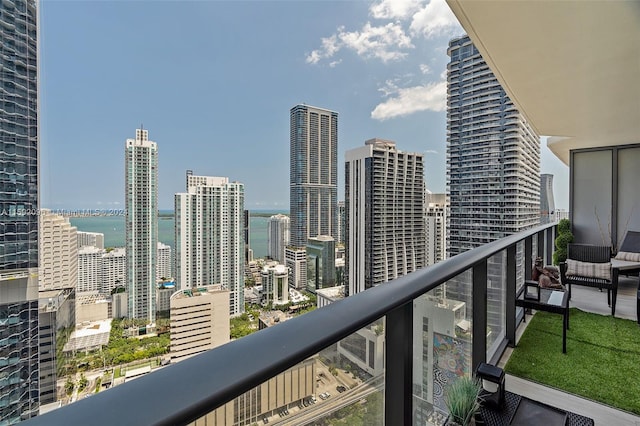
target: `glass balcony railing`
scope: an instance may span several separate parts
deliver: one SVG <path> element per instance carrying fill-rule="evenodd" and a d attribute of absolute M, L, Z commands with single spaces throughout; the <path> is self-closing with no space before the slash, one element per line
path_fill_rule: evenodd
<path fill-rule="evenodd" d="M 353 418 L 366 425 L 442 425 L 447 414 L 443 397 L 449 383 L 458 376 L 471 375 L 480 362 L 496 363 L 507 346 L 515 343 L 516 326 L 524 313 L 514 305 L 516 292 L 530 272 L 533 257 L 541 256 L 550 264 L 556 224 L 547 224 L 501 239 L 271 327 L 27 421 L 29 425 L 81 424 L 102 425 L 125 424 L 147 425 L 212 424 L 244 425 L 261 424 L 331 424 L 333 419 Z"/>

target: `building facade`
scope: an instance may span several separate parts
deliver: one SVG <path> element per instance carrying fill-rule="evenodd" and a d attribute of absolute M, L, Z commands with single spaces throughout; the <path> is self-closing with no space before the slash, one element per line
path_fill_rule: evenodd
<path fill-rule="evenodd" d="M 172 255 L 172 251 L 170 246 L 162 243 L 163 242 L 158 242 L 157 249 L 157 257 L 156 280 L 161 281 L 163 277 L 166 279 L 172 278 L 172 266 L 173 262 Z"/>
<path fill-rule="evenodd" d="M 0 423 L 11 424 L 37 415 L 39 410 L 38 366 L 38 232 L 39 184 L 38 58 L 38 22 L 39 6 L 36 0 L 17 0 L 3 4 L 0 16 L 0 34 L 2 41 L 0 60 L 2 93 L 1 100 L 3 113 L 0 117 L 0 244 L 0 319 L 4 324 L 0 330 L 0 359 L 11 359 L 13 362 L 0 364 L 0 377 L 9 378 L 0 382 Z"/>
<path fill-rule="evenodd" d="M 300 289 L 305 287 L 307 282 L 306 257 L 306 248 L 295 248 L 287 247 L 285 250 L 285 264 L 289 270 L 290 278 L 290 282 L 294 288 Z"/>
<path fill-rule="evenodd" d="M 220 284 L 230 292 L 229 296 L 230 310 L 232 316 L 238 315 L 244 312 L 244 278 L 245 256 L 243 231 L 244 193 L 244 184 L 237 182 L 230 182 L 227 177 L 196 176 L 187 172 L 188 192 L 175 194 L 176 236 L 176 265 L 175 269 L 178 288 L 184 290 L 205 285 Z"/>
<path fill-rule="evenodd" d="M 307 290 L 315 294 L 318 289 L 333 287 L 336 285 L 336 259 L 335 240 L 330 236 L 321 235 L 316 237 L 309 237 L 306 249 L 307 256 L 306 258 L 307 272 Z"/>
<path fill-rule="evenodd" d="M 540 174 L 540 220 L 541 224 L 552 222 L 555 216 L 555 205 L 553 187 L 553 174 Z"/>
<path fill-rule="evenodd" d="M 63 289 L 45 290 L 39 292 L 39 327 L 40 387 L 40 405 L 48 404 L 57 401 L 57 380 L 65 374 L 66 356 L 64 352 L 64 347 L 75 328 L 75 288 L 65 288 Z"/>
<path fill-rule="evenodd" d="M 426 265 L 431 265 L 440 262 L 446 258 L 446 218 L 448 207 L 448 203 L 446 199 L 446 194 L 435 194 L 428 192 L 425 197 L 426 207 Z"/>
<path fill-rule="evenodd" d="M 249 210 L 243 210 L 243 237 L 245 249 L 245 265 L 246 265 L 253 260 L 253 252 L 250 246 L 250 237 L 251 233 L 250 228 L 250 220 L 251 216 Z"/>
<path fill-rule="evenodd" d="M 285 263 L 285 249 L 289 243 L 290 235 L 290 220 L 288 216 L 282 214 L 278 214 L 270 217 L 268 224 L 268 257 L 281 263 Z"/>
<path fill-rule="evenodd" d="M 337 220 L 338 226 L 338 238 L 336 242 L 338 244 L 344 244 L 345 240 L 346 222 L 346 210 L 344 201 L 339 201 L 338 204 L 337 210 L 338 222 Z"/>
<path fill-rule="evenodd" d="M 126 139 L 125 160 L 125 184 L 126 204 L 125 208 L 127 265 L 126 272 L 126 285 L 128 297 L 128 317 L 134 319 L 145 319 L 150 323 L 154 323 L 156 311 L 155 302 L 158 231 L 158 153 L 157 144 L 148 139 L 148 130 L 136 129 L 136 139 Z"/>
<path fill-rule="evenodd" d="M 78 268 L 77 263 L 77 228 L 70 225 L 69 219 L 44 209 L 40 211 L 39 252 L 39 290 L 56 290 L 66 288 L 76 288 Z"/>
<path fill-rule="evenodd" d="M 78 293 L 89 292 L 100 292 L 102 284 L 102 258 L 104 254 L 104 250 L 98 248 L 93 246 L 84 246 L 78 251 L 77 258 L 77 285 L 76 289 Z"/>
<path fill-rule="evenodd" d="M 425 219 L 424 196 L 425 191 L 423 158 L 422 154 L 397 151 L 395 142 L 381 139 L 372 139 L 365 142 L 365 146 L 346 152 L 345 189 L 346 219 L 346 250 L 345 275 L 348 284 L 345 289 L 348 296 L 407 274 L 425 266 Z"/>
<path fill-rule="evenodd" d="M 103 249 L 104 247 L 104 234 L 102 233 L 91 232 L 77 231 L 77 248 L 79 249 L 85 246 L 92 246 L 97 247 Z"/>
<path fill-rule="evenodd" d="M 101 276 L 100 293 L 109 294 L 117 287 L 124 286 L 126 278 L 126 250 L 123 248 L 115 248 L 104 251 L 101 260 Z"/>
<path fill-rule="evenodd" d="M 289 302 L 289 287 L 288 283 L 289 273 L 287 267 L 281 264 L 277 264 L 275 265 L 265 265 L 261 271 L 262 283 L 262 292 L 263 298 L 262 303 L 267 306 L 270 302 L 273 305 L 285 304 Z"/>
<path fill-rule="evenodd" d="M 316 392 L 316 374 L 319 370 L 317 357 L 307 359 L 293 367 L 281 373 L 204 416 L 195 421 L 195 425 L 205 424 L 209 426 L 242 426 L 269 423 L 263 419 L 274 416 L 284 409 L 297 407 L 304 400 L 309 400 Z"/>
<path fill-rule="evenodd" d="M 291 250 L 304 250 L 308 238 L 320 235 L 330 235 L 335 241 L 338 237 L 337 210 L 337 169 L 338 147 L 338 114 L 332 111 L 305 105 L 296 105 L 290 111 L 290 242 Z M 297 288 L 306 284 L 306 276 L 292 277 L 302 281 L 293 283 Z M 300 257 L 293 254 L 289 257 Z"/>
<path fill-rule="evenodd" d="M 170 321 L 171 341 L 170 352 L 172 361 L 180 361 L 189 357 L 229 342 L 230 338 L 230 321 L 229 302 L 230 292 L 219 285 L 186 288 L 176 292 L 170 297 Z"/>
<path fill-rule="evenodd" d="M 539 224 L 540 198 L 540 142 L 538 137 L 515 107 L 469 38 L 465 36 L 450 41 L 448 51 L 450 58 L 447 70 L 447 192 L 450 200 L 450 213 L 448 223 L 448 254 L 452 256 L 495 240 L 524 230 Z"/>

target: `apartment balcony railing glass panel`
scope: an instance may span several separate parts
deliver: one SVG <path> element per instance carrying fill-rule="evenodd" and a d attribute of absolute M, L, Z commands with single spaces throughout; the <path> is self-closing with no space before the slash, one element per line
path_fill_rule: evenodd
<path fill-rule="evenodd" d="M 530 275 L 532 259 L 540 255 L 550 264 L 555 224 L 547 224 L 484 245 L 386 283 L 352 295 L 342 300 L 219 347 L 30 420 L 27 424 L 59 425 L 76 424 L 108 425 L 119 424 L 190 424 L 216 410 L 223 410 L 227 424 L 262 424 L 264 415 L 256 404 L 264 404 L 271 419 L 270 424 L 295 418 L 295 425 L 325 418 L 342 418 L 353 414 L 370 416 L 364 424 L 441 424 L 446 416 L 442 400 L 447 386 L 456 376 L 471 375 L 480 362 L 497 362 L 505 347 L 515 342 L 515 330 L 523 311 L 515 307 L 516 287 L 523 285 L 524 277 Z M 286 398 L 285 381 L 291 394 Z M 315 404 L 309 404 L 310 397 L 315 397 Z"/>

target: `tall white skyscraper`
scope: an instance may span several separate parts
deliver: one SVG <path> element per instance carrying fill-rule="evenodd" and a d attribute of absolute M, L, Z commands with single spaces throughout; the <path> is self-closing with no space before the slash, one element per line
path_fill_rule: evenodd
<path fill-rule="evenodd" d="M 158 239 L 158 156 L 157 143 L 148 140 L 148 130 L 137 129 L 135 139 L 127 139 L 125 152 L 126 236 L 126 243 L 127 265 L 126 276 L 128 299 L 128 318 L 145 319 L 151 323 L 155 322 L 157 245 Z"/>
<path fill-rule="evenodd" d="M 40 212 L 39 253 L 39 290 L 57 290 L 76 287 L 78 278 L 77 255 L 77 228 L 72 226 L 67 218 L 44 209 Z"/>
<path fill-rule="evenodd" d="M 290 111 L 290 244 L 285 255 L 286 259 L 302 259 L 302 264 L 286 263 L 294 271 L 301 271 L 300 275 L 292 274 L 294 286 L 299 288 L 306 285 L 305 248 L 308 238 L 320 235 L 328 235 L 338 240 L 337 211 L 337 171 L 338 137 L 338 113 L 324 109 L 305 105 L 296 105 Z"/>
<path fill-rule="evenodd" d="M 348 295 L 352 295 L 404 275 L 425 266 L 425 245 L 424 170 L 422 154 L 397 151 L 395 142 L 381 139 L 366 140 L 364 147 L 346 151 L 345 190 L 346 226 L 346 251 L 345 274 L 348 280 Z"/>
<path fill-rule="evenodd" d="M 170 246 L 162 243 L 163 242 L 158 242 L 157 255 L 157 263 L 156 276 L 157 280 L 161 280 L 163 277 L 168 279 L 173 277 L 172 270 L 172 251 Z"/>
<path fill-rule="evenodd" d="M 553 187 L 553 174 L 541 174 L 540 189 L 540 217 L 541 223 L 548 223 L 552 221 L 555 216 L 555 205 Z"/>
<path fill-rule="evenodd" d="M 175 194 L 176 253 L 175 258 L 176 265 L 175 272 L 179 288 L 183 290 L 207 285 L 220 284 L 230 292 L 229 299 L 231 316 L 244 312 L 244 262 L 245 256 L 243 232 L 244 228 L 243 214 L 244 210 L 244 184 L 237 182 L 229 182 L 228 177 L 193 176 L 189 170 L 187 176 L 187 192 Z"/>
<path fill-rule="evenodd" d="M 446 258 L 446 215 L 448 208 L 448 204 L 446 200 L 446 194 L 436 194 L 427 192 L 425 199 L 426 217 L 426 265 L 432 265 Z"/>
<path fill-rule="evenodd" d="M 270 217 L 268 224 L 268 256 L 273 259 L 283 264 L 285 263 L 285 247 L 289 244 L 290 236 L 290 220 L 288 216 L 282 214 L 278 214 Z"/>
<path fill-rule="evenodd" d="M 0 313 L 9 313 L 12 320 L 2 325 L 2 338 L 10 340 L 19 335 L 20 345 L 0 344 L 0 424 L 12 424 L 37 415 L 39 410 L 38 285 L 38 218 L 36 213 L 39 206 L 39 146 L 38 91 L 39 77 L 38 50 L 39 2 L 32 0 L 17 0 L 3 3 L 0 15 L 0 38 L 2 42 L 0 60 L 0 86 L 2 90 L 2 112 L 0 126 Z"/>
<path fill-rule="evenodd" d="M 450 40 L 448 52 L 450 59 L 447 77 L 447 190 L 450 200 L 448 252 L 452 256 L 539 224 L 540 182 L 540 142 L 538 137 L 515 107 L 468 36 Z"/>

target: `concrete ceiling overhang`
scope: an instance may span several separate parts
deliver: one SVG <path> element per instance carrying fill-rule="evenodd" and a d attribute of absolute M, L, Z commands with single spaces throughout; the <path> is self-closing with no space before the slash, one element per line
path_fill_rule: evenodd
<path fill-rule="evenodd" d="M 512 100 L 539 134 L 549 136 L 548 147 L 568 166 L 570 149 L 640 143 L 640 2 L 632 0 L 551 0 L 543 1 L 531 0 L 513 1 L 497 0 L 447 0 L 450 7 Z"/>

